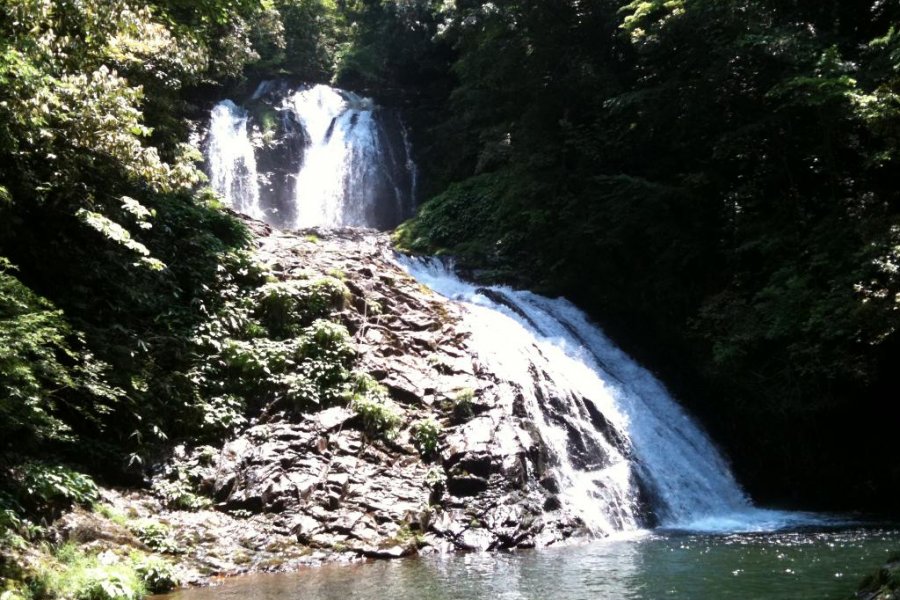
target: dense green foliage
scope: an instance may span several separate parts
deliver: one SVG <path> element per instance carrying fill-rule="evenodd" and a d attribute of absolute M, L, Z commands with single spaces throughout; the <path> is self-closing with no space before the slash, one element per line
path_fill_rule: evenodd
<path fill-rule="evenodd" d="M 427 163 L 443 188 L 398 235 L 398 242 L 417 251 L 447 251 L 486 278 L 505 279 L 568 296 L 589 310 L 628 348 L 660 369 L 725 442 L 751 489 L 772 499 L 886 508 L 900 485 L 900 474 L 890 455 L 888 425 L 897 420 L 898 298 L 900 119 L 900 9 L 894 2 L 770 2 L 763 0 L 592 1 L 504 0 L 490 3 L 457 2 L 445 10 L 441 41 L 457 52 L 450 69 L 456 78 Z"/>
<path fill-rule="evenodd" d="M 215 441 L 243 426 L 250 417 L 277 411 L 293 414 L 337 402 L 349 403 L 358 379 L 348 332 L 334 321 L 350 292 L 333 277 L 285 284 L 251 260 L 246 226 L 222 209 L 199 169 L 200 151 L 190 143 L 207 98 L 261 75 L 284 74 L 321 81 L 332 77 L 354 42 L 346 7 L 327 0 L 82 1 L 0 0 L 0 536 L 40 534 L 39 524 L 75 504 L 89 506 L 98 500 L 93 477 L 135 483 L 169 443 Z M 154 490 L 169 505 L 193 510 L 210 503 L 195 494 L 190 474 L 177 473 Z M 162 587 L 167 575 L 154 565 L 147 568 L 150 589 Z M 96 581 L 97 589 L 128 583 L 131 596 L 141 591 L 126 581 Z M 86 582 L 75 595 L 103 596 Z M 44 595 L 58 594 L 70 584 L 62 583 Z"/>
<path fill-rule="evenodd" d="M 172 420 L 171 396 L 151 387 L 172 385 L 173 366 L 186 361 L 184 337 L 203 310 L 220 302 L 216 288 L 228 252 L 246 241 L 244 228 L 214 207 L 214 200 L 193 190 L 203 177 L 193 163 L 198 153 L 186 145 L 186 125 L 177 117 L 181 90 L 219 71 L 240 68 L 240 57 L 216 54 L 214 46 L 225 41 L 216 30 L 230 25 L 208 17 L 208 28 L 187 29 L 174 18 L 178 5 L 143 6 L 121 2 L 36 2 L 8 0 L 0 4 L 0 184 L 4 193 L 0 213 L 0 253 L 4 254 L 2 280 L 3 389 L 4 439 L 19 451 L 73 442 L 73 433 L 91 433 L 96 445 L 78 446 L 82 455 L 104 454 L 103 444 L 116 445 L 162 431 L 163 419 Z M 152 121 L 163 109 L 171 113 Z"/>

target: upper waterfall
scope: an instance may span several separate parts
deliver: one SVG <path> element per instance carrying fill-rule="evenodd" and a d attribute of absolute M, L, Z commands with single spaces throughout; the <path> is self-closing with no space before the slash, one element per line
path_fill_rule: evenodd
<path fill-rule="evenodd" d="M 260 194 L 257 167 L 254 149 L 248 134 L 248 113 L 230 100 L 224 100 L 215 106 L 211 115 L 209 137 L 207 148 L 210 166 L 211 186 L 224 197 L 235 210 L 257 219 L 264 219 L 264 214 L 260 204 Z"/>
<path fill-rule="evenodd" d="M 282 82 L 269 81 L 261 84 L 243 108 L 225 99 L 213 108 L 206 147 L 207 163 L 213 188 L 236 210 L 284 228 L 353 226 L 389 229 L 410 216 L 415 206 L 417 173 L 406 128 L 396 112 L 380 108 L 370 99 L 323 85 L 295 89 Z"/>

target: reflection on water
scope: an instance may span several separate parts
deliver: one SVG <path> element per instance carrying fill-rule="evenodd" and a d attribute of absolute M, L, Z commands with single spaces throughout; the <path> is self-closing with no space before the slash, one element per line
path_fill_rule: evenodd
<path fill-rule="evenodd" d="M 170 600 L 348 600 L 357 598 L 404 600 L 463 600 L 489 598 L 516 600 L 575 599 L 612 599 L 653 600 L 669 598 L 696 600 L 728 599 L 793 600 L 844 598 L 855 589 L 860 579 L 887 559 L 889 553 L 900 549 L 900 530 L 856 529 L 836 532 L 792 532 L 714 536 L 702 535 L 650 534 L 643 537 L 507 554 L 464 554 L 311 569 L 294 574 L 249 576 L 230 580 L 220 587 L 188 590 L 169 596 Z"/>

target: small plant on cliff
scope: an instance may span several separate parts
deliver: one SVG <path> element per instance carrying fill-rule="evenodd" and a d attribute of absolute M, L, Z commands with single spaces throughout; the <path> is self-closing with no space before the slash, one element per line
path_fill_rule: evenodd
<path fill-rule="evenodd" d="M 404 523 L 397 532 L 394 537 L 386 541 L 387 546 L 412 546 L 418 548 L 425 546 L 425 539 L 417 523 L 412 524 L 408 523 Z"/>
<path fill-rule="evenodd" d="M 441 425 L 434 418 L 430 417 L 419 421 L 413 426 L 413 436 L 414 442 L 421 455 L 426 458 L 431 456 L 436 452 L 439 441 L 439 437 L 443 429 Z"/>
<path fill-rule="evenodd" d="M 454 418 L 459 421 L 463 421 L 472 417 L 474 413 L 473 406 L 474 390 L 470 388 L 465 388 L 458 391 L 453 400 L 453 404 L 452 408 Z"/>
<path fill-rule="evenodd" d="M 318 319 L 300 329 L 288 339 L 280 340 L 267 337 L 244 339 L 233 337 L 210 341 L 215 342 L 217 355 L 196 371 L 196 379 L 202 382 L 216 403 L 209 402 L 212 408 L 221 407 L 223 411 L 212 411 L 222 423 L 222 415 L 229 416 L 229 423 L 243 424 L 243 419 L 232 419 L 230 415 L 238 417 L 243 405 L 242 399 L 250 399 L 259 407 L 275 402 L 296 412 L 332 405 L 344 397 L 345 385 L 350 377 L 350 369 L 355 353 L 349 333 L 342 325 L 323 319 Z"/>
<path fill-rule="evenodd" d="M 364 429 L 369 435 L 390 440 L 395 438 L 402 423 L 402 416 L 401 409 L 390 400 L 386 388 L 380 384 L 369 375 L 364 373 L 356 373 L 352 378 L 348 392 L 352 408 L 362 419 Z"/>
<path fill-rule="evenodd" d="M 339 278 L 329 276 L 312 280 L 269 283 L 259 289 L 257 296 L 257 308 L 254 313 L 268 329 L 273 338 L 282 339 L 297 335 L 302 329 L 317 319 L 326 318 L 334 311 L 342 309 L 346 304 L 350 295 L 349 290 Z"/>

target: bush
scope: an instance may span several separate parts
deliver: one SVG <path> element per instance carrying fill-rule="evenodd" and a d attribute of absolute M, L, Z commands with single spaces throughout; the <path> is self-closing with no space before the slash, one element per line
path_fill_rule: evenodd
<path fill-rule="evenodd" d="M 419 421 L 413 426 L 413 437 L 415 445 L 423 457 L 427 457 L 431 456 L 436 452 L 439 441 L 439 437 L 443 429 L 441 425 L 434 418 L 430 417 Z"/>
<path fill-rule="evenodd" d="M 155 480 L 152 486 L 153 492 L 163 500 L 167 507 L 174 509 L 191 511 L 209 508 L 213 504 L 210 499 L 197 493 L 197 488 L 201 478 L 202 465 L 196 464 L 189 466 L 177 465 L 173 467 L 167 467 L 160 478 Z"/>
<path fill-rule="evenodd" d="M 257 293 L 257 307 L 254 313 L 267 328 L 271 336 L 276 339 L 283 339 L 296 335 L 316 320 L 328 317 L 332 311 L 343 309 L 350 295 L 349 289 L 338 279 L 331 276 L 313 280 L 270 283 L 260 288 Z"/>
<path fill-rule="evenodd" d="M 213 502 L 210 499 L 196 493 L 193 485 L 186 479 L 180 478 L 175 480 L 154 482 L 153 491 L 162 497 L 163 501 L 168 508 L 189 511 L 195 511 L 210 508 Z"/>
<path fill-rule="evenodd" d="M 17 483 L 22 504 L 29 509 L 40 512 L 55 512 L 68 508 L 74 504 L 90 506 L 99 500 L 99 491 L 93 479 L 89 476 L 60 465 L 50 465 L 39 462 L 28 462 L 19 468 L 21 480 Z"/>
<path fill-rule="evenodd" d="M 56 551 L 56 563 L 42 565 L 39 569 L 37 575 L 30 583 L 34 595 L 38 597 L 52 597 L 76 600 L 139 600 L 146 594 L 146 590 L 137 572 L 130 563 L 124 562 L 115 555 L 109 552 L 97 555 L 87 554 L 73 544 L 66 544 Z"/>
<path fill-rule="evenodd" d="M 380 384 L 367 374 L 355 374 L 348 392 L 353 410 L 361 417 L 364 429 L 369 435 L 390 440 L 395 438 L 402 423 L 402 416 L 401 409 L 389 399 L 386 388 Z"/>
<path fill-rule="evenodd" d="M 105 568 L 94 568 L 84 572 L 81 585 L 75 589 L 73 595 L 76 600 L 138 600 L 144 596 L 144 589 L 140 582 L 135 580 L 134 576 L 124 568 L 117 569 Z"/>
<path fill-rule="evenodd" d="M 85 352 L 78 353 L 81 343 L 80 335 L 71 328 L 63 313 L 50 302 L 32 291 L 15 276 L 16 268 L 5 258 L 0 255 L 0 439 L 18 451 L 26 450 L 31 444 L 50 441 L 67 442 L 73 440 L 71 423 L 60 419 L 60 409 L 63 404 L 80 418 L 91 418 L 116 399 L 117 391 L 103 385 L 99 378 L 105 367 Z"/>
<path fill-rule="evenodd" d="M 131 529 L 133 533 L 137 536 L 139 540 L 152 550 L 163 553 L 174 554 L 181 554 L 184 550 L 180 547 L 172 534 L 171 529 L 167 526 L 161 523 L 152 521 L 144 521 L 134 525 Z"/>
<path fill-rule="evenodd" d="M 156 558 L 146 558 L 136 563 L 135 569 L 140 576 L 143 584 L 147 590 L 152 593 L 162 593 L 170 591 L 181 584 L 175 572 L 174 566 L 164 560 Z"/>

